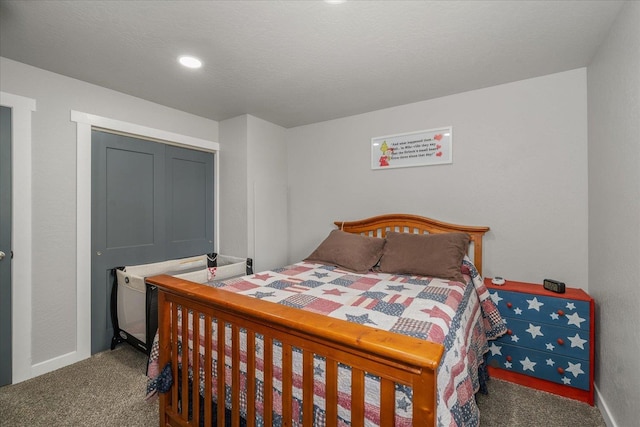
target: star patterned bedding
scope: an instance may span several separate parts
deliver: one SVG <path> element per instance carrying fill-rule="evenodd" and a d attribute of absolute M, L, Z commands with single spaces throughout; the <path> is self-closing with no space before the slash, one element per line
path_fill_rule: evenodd
<path fill-rule="evenodd" d="M 437 374 L 437 422 L 439 426 L 479 426 L 479 413 L 474 396 L 479 387 L 478 369 L 488 348 L 488 341 L 501 335 L 507 330 L 479 274 L 469 259 L 465 257 L 461 270 L 466 283 L 422 276 L 398 275 L 371 271 L 365 274 L 355 274 L 334 266 L 303 262 L 277 269 L 225 281 L 208 283 L 209 286 L 341 319 L 443 344 L 445 349 Z M 314 362 L 315 389 L 314 406 L 314 426 L 324 426 L 324 376 L 323 361 L 318 358 Z M 366 425 L 379 425 L 379 384 L 374 377 L 368 376 L 365 382 Z M 347 367 L 340 366 L 339 371 L 338 425 L 349 425 L 350 400 L 348 383 L 350 376 Z M 411 389 L 397 385 L 396 390 L 396 426 L 411 426 Z M 158 362 L 158 345 L 156 336 L 149 362 L 148 396 L 154 396 L 161 378 Z M 302 355 L 294 351 L 293 415 L 300 414 L 302 392 L 295 380 L 296 376 L 301 377 Z M 281 408 L 281 394 L 278 369 L 274 369 L 274 401 L 280 400 L 280 408 L 275 407 L 277 413 Z M 257 372 L 258 388 L 256 400 L 259 404 L 265 392 L 261 387 L 261 372 Z M 279 359 L 279 347 L 274 343 L 274 361 Z M 192 358 L 193 341 L 190 335 L 189 353 Z M 240 358 L 246 362 L 246 355 L 243 351 Z M 213 381 L 214 396 L 217 381 Z M 246 402 L 247 396 L 242 396 L 241 400 Z"/>

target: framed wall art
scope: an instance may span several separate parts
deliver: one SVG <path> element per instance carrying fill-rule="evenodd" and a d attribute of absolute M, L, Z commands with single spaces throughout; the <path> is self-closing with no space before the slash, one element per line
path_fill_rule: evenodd
<path fill-rule="evenodd" d="M 446 164 L 452 163 L 452 126 L 440 128 L 371 138 L 371 169 L 383 169 Z"/>

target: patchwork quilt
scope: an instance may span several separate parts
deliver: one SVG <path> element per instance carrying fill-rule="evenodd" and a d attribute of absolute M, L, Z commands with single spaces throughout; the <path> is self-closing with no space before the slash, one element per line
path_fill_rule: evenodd
<path fill-rule="evenodd" d="M 375 272 L 364 274 L 354 274 L 332 266 L 302 262 L 282 268 L 220 282 L 212 282 L 207 285 L 261 299 L 443 344 L 445 351 L 438 370 L 437 381 L 437 422 L 439 426 L 479 426 L 479 413 L 474 396 L 479 387 L 478 369 L 488 348 L 487 340 L 498 337 L 507 330 L 479 274 L 471 262 L 465 258 L 462 268 L 466 283 L 421 276 L 397 275 Z M 339 366 L 338 425 L 350 425 L 349 367 Z M 367 376 L 365 383 L 366 425 L 379 425 L 379 383 L 375 377 Z M 314 361 L 315 371 L 314 426 L 324 426 L 324 361 L 319 357 Z M 396 426 L 411 426 L 411 388 L 398 385 L 396 389 Z M 294 351 L 294 425 L 301 425 L 302 374 L 302 354 Z M 148 397 L 157 393 L 162 376 L 158 364 L 158 345 L 156 336 L 149 363 Z M 273 394 L 277 415 L 281 410 L 280 370 L 274 369 Z M 261 413 L 264 392 L 262 372 L 257 370 L 257 411 Z M 193 340 L 189 332 L 189 359 L 193 357 Z M 274 360 L 279 360 L 280 348 L 274 343 Z M 276 416 L 274 422 L 281 426 L 281 420 Z M 246 362 L 246 354 L 242 351 L 241 359 Z M 246 402 L 247 396 L 242 396 L 241 402 Z M 202 371 L 200 384 L 204 384 Z M 204 352 L 200 344 L 199 354 Z"/>

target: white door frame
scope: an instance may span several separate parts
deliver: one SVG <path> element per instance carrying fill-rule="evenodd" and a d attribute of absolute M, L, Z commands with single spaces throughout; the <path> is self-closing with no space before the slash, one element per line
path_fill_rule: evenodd
<path fill-rule="evenodd" d="M 12 262 L 12 384 L 31 378 L 31 364 L 32 356 L 31 352 L 32 306 L 31 302 L 32 284 L 32 132 L 32 112 L 36 111 L 36 100 L 0 91 L 0 105 L 11 108 L 12 140 L 12 248 L 14 255 Z"/>
<path fill-rule="evenodd" d="M 162 143 L 172 144 L 216 153 L 214 160 L 214 213 L 215 217 L 214 228 L 214 249 L 219 249 L 219 143 L 143 126 L 108 118 L 71 110 L 71 121 L 77 122 L 77 173 L 76 177 L 77 189 L 77 237 L 76 250 L 77 256 L 76 269 L 77 321 L 77 345 L 75 355 L 69 355 L 72 359 L 60 360 L 65 365 L 90 357 L 91 353 L 91 178 L 91 131 L 93 127 L 132 135 L 155 140 Z"/>

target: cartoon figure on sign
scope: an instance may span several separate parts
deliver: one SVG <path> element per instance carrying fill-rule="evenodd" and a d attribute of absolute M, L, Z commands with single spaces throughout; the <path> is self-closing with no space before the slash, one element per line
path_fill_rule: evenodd
<path fill-rule="evenodd" d="M 379 163 L 381 167 L 389 166 L 389 161 L 391 160 L 393 153 L 393 148 L 388 147 L 388 146 L 385 140 L 380 148 L 382 155 L 379 160 Z"/>

